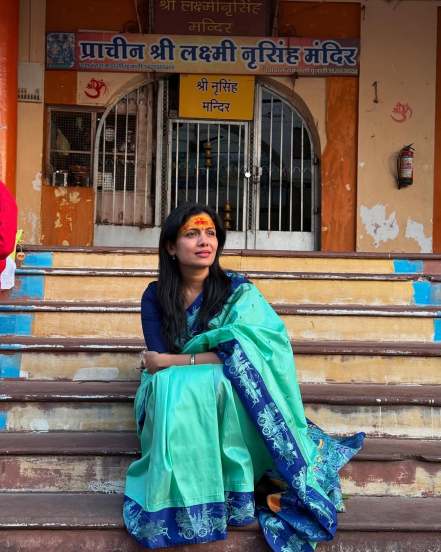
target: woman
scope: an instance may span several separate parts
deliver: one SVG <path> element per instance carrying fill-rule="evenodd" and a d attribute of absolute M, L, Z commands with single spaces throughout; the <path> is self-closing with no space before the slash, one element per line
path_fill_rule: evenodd
<path fill-rule="evenodd" d="M 227 525 L 242 526 L 254 522 L 256 513 L 268 544 L 274 551 L 313 551 L 317 542 L 332 539 L 336 529 L 336 511 L 343 507 L 337 471 L 361 448 L 363 433 L 342 441 L 331 439 L 305 419 L 299 388 L 296 379 L 291 346 L 284 324 L 254 285 L 240 275 L 224 272 L 219 265 L 219 257 L 225 242 L 225 233 L 215 212 L 206 206 L 186 204 L 173 211 L 164 224 L 159 242 L 159 280 L 149 285 L 144 293 L 141 306 L 143 330 L 148 351 L 143 353 L 144 369 L 135 400 L 135 414 L 143 456 L 129 466 L 123 516 L 128 530 L 144 547 L 155 548 L 225 539 Z M 272 485 L 264 503 L 256 507 L 254 499 L 255 484 L 263 478 Z"/>

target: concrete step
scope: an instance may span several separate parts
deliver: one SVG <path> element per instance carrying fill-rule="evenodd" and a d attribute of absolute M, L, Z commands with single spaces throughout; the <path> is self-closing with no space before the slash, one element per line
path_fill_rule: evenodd
<path fill-rule="evenodd" d="M 270 302 L 309 304 L 412 305 L 441 305 L 441 275 L 401 274 L 332 273 L 308 272 L 277 272 L 267 271 L 248 271 L 244 273 L 261 291 Z M 11 290 L 2 294 L 2 301 L 17 299 L 33 299 L 55 301 L 88 301 L 121 302 L 139 301 L 146 286 L 157 277 L 157 270 L 147 269 L 102 269 L 29 267 L 17 270 L 16 286 Z"/>
<path fill-rule="evenodd" d="M 394 274 L 441 274 L 441 256 L 430 254 L 393 254 L 357 253 L 335 253 L 309 252 L 242 250 L 225 250 L 220 261 L 226 269 L 245 271 L 276 271 L 309 272 Z M 90 248 L 27 246 L 23 248 L 26 255 L 23 267 L 83 268 L 156 269 L 158 265 L 157 249 L 88 247 Z"/>
<path fill-rule="evenodd" d="M 52 456 L 38 457 L 30 455 L 2 459 L 2 471 L 0 477 L 0 492 L 81 492 L 124 493 L 125 475 L 131 460 L 127 458 L 115 457 L 92 457 Z M 441 497 L 441 463 L 432 464 L 408 460 L 394 463 L 374 462 L 353 462 L 341 472 L 343 492 L 345 496 L 404 496 L 415 497 L 434 496 Z"/>
<path fill-rule="evenodd" d="M 330 433 L 339 434 L 349 434 L 356 428 L 373 436 L 377 435 L 428 439 L 441 437 L 441 387 L 436 385 L 415 385 L 301 384 L 306 416 Z M 0 397 L 0 429 L 7 431 L 121 431 L 132 430 L 134 426 L 131 402 L 136 388 L 136 382 L 50 382 L 5 380 L 2 384 L 2 393 Z"/>
<path fill-rule="evenodd" d="M 126 470 L 138 453 L 138 443 L 135 433 L 107 432 L 77 432 L 21 433 L 0 433 L 0 452 L 2 467 L 0 478 L 0 492 L 86 492 L 123 493 Z M 441 442 L 437 440 L 382 439 L 368 438 L 363 449 L 341 472 L 344 495 L 383 496 L 408 496 L 412 497 L 441 496 Z"/>
<path fill-rule="evenodd" d="M 309 340 L 400 341 L 415 341 L 427 343 L 441 343 L 441 312 L 439 307 L 365 306 L 299 305 L 289 305 L 273 304 L 274 308 L 284 321 L 291 338 Z M 139 303 L 108 304 L 85 302 L 78 303 L 43 301 L 11 301 L 0 305 L 0 335 L 6 336 L 65 337 L 142 338 Z"/>
<path fill-rule="evenodd" d="M 30 531 L 25 529 L 13 530 L 0 530 L 0 538 L 7 552 L 71 552 L 142 552 L 146 550 L 129 537 L 124 529 L 62 530 L 39 529 Z M 319 545 L 316 550 L 322 552 L 440 552 L 441 539 L 436 532 L 413 532 L 409 531 L 395 532 L 383 531 L 379 532 L 347 531 L 340 530 L 332 542 Z M 271 552 L 259 531 L 243 530 L 239 531 L 232 527 L 226 541 L 220 541 L 206 545 L 198 545 L 182 546 L 164 549 L 170 552 L 246 552 Z"/>
<path fill-rule="evenodd" d="M 24 530 L 0 531 L 0 538 L 7 552 L 61 552 L 91 552 L 145 552 L 146 549 L 136 544 L 123 529 L 107 530 L 103 529 L 95 530 L 67 530 L 61 531 L 49 530 Z M 441 538 L 434 532 L 383 532 L 340 531 L 332 542 L 319 545 L 316 550 L 320 552 L 366 552 L 370 551 L 381 552 L 439 552 Z M 231 552 L 271 552 L 259 532 L 247 531 L 238 531 L 232 528 L 226 541 L 220 541 L 206 545 L 191 545 L 165 549 L 169 552 L 223 552 L 227 550 Z"/>
<path fill-rule="evenodd" d="M 388 343 L 374 342 L 370 343 L 313 341 L 292 341 L 299 381 L 307 383 L 344 383 L 413 384 L 441 384 L 441 347 L 437 344 L 402 343 L 398 342 Z M 130 340 L 124 339 L 103 340 L 76 338 L 38 338 L 18 337 L 3 337 L 0 346 L 0 377 L 45 380 L 136 380 L 140 377 L 136 368 L 139 364 L 139 353 L 145 344 L 139 339 Z"/>
<path fill-rule="evenodd" d="M 0 536 L 2 544 L 8 552 L 35 552 L 39 550 L 73 552 L 92 550 L 99 552 L 132 552 L 142 550 L 127 535 L 122 528 L 122 497 L 118 495 L 51 493 L 2 493 L 0 503 Z M 318 551 L 365 552 L 369 550 L 403 552 L 420 552 L 437 551 L 440 540 L 441 521 L 439 515 L 441 500 L 436 498 L 352 497 L 347 500 L 347 511 L 339 516 L 339 528 L 336 540 L 319 546 Z M 256 523 L 242 529 L 230 528 L 228 540 L 207 545 L 197 545 L 169 548 L 169 552 L 188 552 L 194 551 L 219 552 L 229 549 L 244 552 L 264 552 L 268 551 Z"/>

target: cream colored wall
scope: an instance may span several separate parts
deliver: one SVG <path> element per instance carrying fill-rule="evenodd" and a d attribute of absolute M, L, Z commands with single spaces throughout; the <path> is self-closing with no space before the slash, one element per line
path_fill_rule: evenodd
<path fill-rule="evenodd" d="M 385 2 L 381 0 L 368 0 L 362 13 L 361 40 L 358 157 L 358 202 L 357 251 L 383 251 L 432 252 L 432 227 L 436 64 L 437 8 L 440 3 L 417 0 Z M 394 177 L 396 153 L 405 145 L 414 143 L 415 155 L 414 185 L 399 191 Z M 409 105 L 414 113 L 406 122 L 398 123 L 391 118 L 392 111 L 397 102 Z M 374 102 L 374 80 L 378 83 L 378 103 Z"/>
<path fill-rule="evenodd" d="M 18 102 L 17 170 L 17 184 L 16 193 L 19 210 L 19 225 L 24 231 L 24 243 L 39 243 L 40 236 L 41 180 L 43 145 L 44 109 L 44 102 L 36 103 Z M 41 71 L 44 72 L 45 39 L 45 0 L 20 0 L 20 29 L 19 62 L 29 62 L 41 64 Z"/>

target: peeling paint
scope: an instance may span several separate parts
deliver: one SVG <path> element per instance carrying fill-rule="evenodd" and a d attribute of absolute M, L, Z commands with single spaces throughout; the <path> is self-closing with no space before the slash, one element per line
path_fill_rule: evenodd
<path fill-rule="evenodd" d="M 74 191 L 69 193 L 69 202 L 75 204 L 80 202 L 81 198 L 80 199 L 80 194 L 78 191 Z"/>
<path fill-rule="evenodd" d="M 367 232 L 373 239 L 374 246 L 379 247 L 380 243 L 393 240 L 399 235 L 399 226 L 396 217 L 396 211 L 393 212 L 387 217 L 385 205 L 378 204 L 370 208 L 362 205 L 360 209 L 360 216 Z"/>
<path fill-rule="evenodd" d="M 56 218 L 54 222 L 54 228 L 61 228 L 63 225 L 61 221 L 61 217 L 60 212 L 57 212 L 56 214 Z"/>
<path fill-rule="evenodd" d="M 49 431 L 49 424 L 47 419 L 39 418 L 35 418 L 30 421 L 30 422 L 29 426 L 31 431 L 45 431 L 45 432 Z"/>
<path fill-rule="evenodd" d="M 91 367 L 90 368 L 86 367 L 87 368 L 81 368 L 74 373 L 73 379 L 74 381 L 83 380 L 112 380 L 118 377 L 119 373 L 119 369 L 115 367 L 101 367 L 97 368 Z"/>
<path fill-rule="evenodd" d="M 39 221 L 39 215 L 34 212 L 27 212 L 25 216 L 26 221 L 26 225 L 28 230 L 25 234 L 24 239 L 25 237 L 25 242 L 30 243 L 39 243 L 39 237 L 37 232 Z M 28 231 L 30 227 L 30 232 Z"/>
<path fill-rule="evenodd" d="M 98 492 L 107 494 L 116 493 L 120 494 L 124 492 L 125 485 L 123 481 L 91 481 L 88 485 L 88 490 L 92 492 Z"/>
<path fill-rule="evenodd" d="M 407 221 L 405 236 L 406 238 L 415 240 L 418 244 L 420 248 L 421 253 L 432 253 L 432 237 L 426 237 L 424 233 L 424 225 L 413 220 L 409 218 Z"/>
<path fill-rule="evenodd" d="M 91 431 L 132 431 L 134 427 L 133 410 L 131 404 L 103 403 L 94 404 L 89 402 L 79 406 L 72 403 L 57 403 L 46 405 L 42 403 L 8 403 L 8 411 L 4 413 L 7 417 L 7 430 L 12 431 Z"/>
<path fill-rule="evenodd" d="M 41 192 L 42 182 L 42 174 L 41 172 L 37 172 L 32 182 L 32 186 L 35 191 L 37 192 Z"/>

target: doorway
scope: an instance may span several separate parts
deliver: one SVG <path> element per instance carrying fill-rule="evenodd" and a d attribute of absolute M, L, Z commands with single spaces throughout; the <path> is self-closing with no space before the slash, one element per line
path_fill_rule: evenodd
<path fill-rule="evenodd" d="M 178 94 L 165 78 L 156 83 L 146 84 L 129 93 L 107 109 L 98 126 L 94 160 L 95 216 L 95 245 L 140 246 L 156 246 L 162 221 L 172 209 L 186 201 L 195 201 L 209 205 L 216 210 L 227 229 L 227 248 L 306 251 L 318 249 L 319 207 L 320 200 L 318 163 L 311 132 L 305 119 L 289 100 L 265 84 L 256 83 L 254 121 L 196 120 L 178 118 L 173 98 Z"/>

